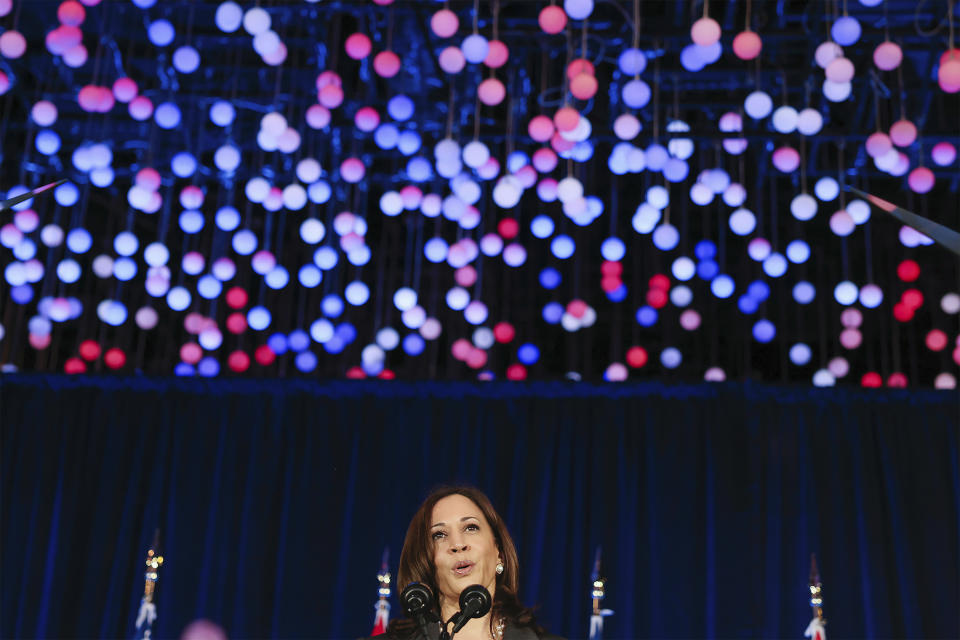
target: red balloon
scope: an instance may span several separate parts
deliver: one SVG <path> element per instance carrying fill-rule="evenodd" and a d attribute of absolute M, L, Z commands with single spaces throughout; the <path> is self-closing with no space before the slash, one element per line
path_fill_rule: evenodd
<path fill-rule="evenodd" d="M 623 270 L 623 266 L 621 262 L 615 261 L 605 261 L 601 264 L 601 272 L 603 276 L 612 276 L 621 277 Z"/>
<path fill-rule="evenodd" d="M 567 21 L 567 16 L 563 9 L 554 5 L 550 5 L 541 10 L 538 20 L 540 26 L 543 31 L 551 35 L 560 33 L 566 27 Z"/>
<path fill-rule="evenodd" d="M 649 279 L 649 285 L 651 289 L 660 289 L 667 290 L 670 286 L 670 280 L 666 275 L 662 274 L 656 274 Z"/>
<path fill-rule="evenodd" d="M 355 60 L 360 60 L 367 57 L 371 53 L 372 45 L 369 37 L 362 33 L 353 33 L 345 40 L 345 50 L 348 56 Z"/>
<path fill-rule="evenodd" d="M 902 296 L 902 302 L 913 311 L 915 311 L 921 307 L 924 299 L 922 293 L 917 289 L 912 288 L 905 291 Z"/>
<path fill-rule="evenodd" d="M 907 322 L 913 318 L 915 311 L 903 302 L 899 302 L 894 305 L 893 312 L 894 318 L 900 322 Z"/>
<path fill-rule="evenodd" d="M 554 134 L 555 127 L 553 121 L 548 117 L 544 115 L 538 115 L 531 119 L 528 125 L 528 132 L 531 138 L 538 142 L 547 142 Z"/>
<path fill-rule="evenodd" d="M 463 338 L 458 338 L 451 346 L 451 354 L 458 360 L 465 361 L 469 355 L 470 351 L 473 347 L 470 342 Z"/>
<path fill-rule="evenodd" d="M 276 359 L 276 355 L 268 345 L 261 345 L 255 349 L 254 356 L 255 360 L 262 366 L 267 366 L 273 363 Z"/>
<path fill-rule="evenodd" d="M 493 329 L 494 336 L 496 341 L 502 343 L 506 343 L 511 342 L 514 338 L 516 333 L 514 328 L 509 322 L 500 322 L 495 325 Z"/>
<path fill-rule="evenodd" d="M 83 23 L 86 13 L 82 5 L 74 0 L 67 0 L 58 7 L 57 16 L 60 22 L 65 25 L 76 27 Z"/>
<path fill-rule="evenodd" d="M 500 68 L 506 63 L 509 57 L 509 50 L 505 43 L 498 40 L 491 40 L 488 44 L 488 53 L 484 61 L 485 65 L 491 68 Z"/>
<path fill-rule="evenodd" d="M 944 331 L 937 329 L 933 329 L 926 335 L 925 342 L 928 348 L 933 351 L 942 351 L 947 346 L 948 338 Z"/>
<path fill-rule="evenodd" d="M 226 327 L 228 331 L 234 334 L 242 334 L 247 328 L 247 322 L 245 314 L 241 312 L 234 312 L 227 317 L 226 322 Z"/>
<path fill-rule="evenodd" d="M 355 366 L 348 369 L 345 374 L 348 379 L 362 379 L 366 378 L 366 375 L 362 368 L 358 366 Z"/>
<path fill-rule="evenodd" d="M 555 152 L 548 148 L 544 147 L 535 151 L 532 157 L 532 163 L 537 172 L 544 173 L 548 173 L 554 170 L 558 163 L 558 158 Z M 552 122 L 551 124 L 551 132 L 552 130 Z"/>
<path fill-rule="evenodd" d="M 189 364 L 196 364 L 202 358 L 202 349 L 196 342 L 188 342 L 181 346 L 180 353 L 181 360 Z"/>
<path fill-rule="evenodd" d="M 907 387 L 908 383 L 907 377 L 903 373 L 899 372 L 895 372 L 890 375 L 887 380 L 887 386 L 897 388 L 903 388 Z"/>
<path fill-rule="evenodd" d="M 71 357 L 66 360 L 64 364 L 64 372 L 68 374 L 78 374 L 86 372 L 86 365 L 83 360 L 77 357 Z"/>
<path fill-rule="evenodd" d="M 576 58 L 567 65 L 566 72 L 568 80 L 572 80 L 583 72 L 590 75 L 595 75 L 595 67 L 590 61 L 584 58 Z"/>
<path fill-rule="evenodd" d="M 564 132 L 569 132 L 576 128 L 580 120 L 580 114 L 576 109 L 566 106 L 559 109 L 554 116 L 554 120 L 557 130 Z"/>
<path fill-rule="evenodd" d="M 100 100 L 99 87 L 92 85 L 85 85 L 78 93 L 77 100 L 79 105 L 84 111 L 91 112 L 97 111 Z"/>
<path fill-rule="evenodd" d="M 586 312 L 588 306 L 585 301 L 578 299 L 574 299 L 568 303 L 566 311 L 576 318 L 582 318 Z"/>
<path fill-rule="evenodd" d="M 570 91 L 578 100 L 588 100 L 596 94 L 599 86 L 596 78 L 592 75 L 585 73 L 581 73 L 570 81 Z"/>
<path fill-rule="evenodd" d="M 237 350 L 230 353 L 228 357 L 228 365 L 231 370 L 239 373 L 247 370 L 250 365 L 250 358 L 248 354 L 241 350 Z"/>
<path fill-rule="evenodd" d="M 240 287 L 236 286 L 228 290 L 226 294 L 226 301 L 229 306 L 234 309 L 239 309 L 245 306 L 248 302 L 248 295 L 246 291 Z"/>
<path fill-rule="evenodd" d="M 623 284 L 621 278 L 616 275 L 609 275 L 603 277 L 601 280 L 601 287 L 605 293 L 610 293 L 618 289 Z"/>
<path fill-rule="evenodd" d="M 861 383 L 862 386 L 868 388 L 878 388 L 882 386 L 883 382 L 882 378 L 877 372 L 867 372 L 862 376 Z"/>
<path fill-rule="evenodd" d="M 466 364 L 473 369 L 477 369 L 481 368 L 487 364 L 488 358 L 487 352 L 482 349 L 476 348 L 472 348 L 466 359 Z"/>
<path fill-rule="evenodd" d="M 501 103 L 505 97 L 506 91 L 502 82 L 496 78 L 486 78 L 478 87 L 478 96 L 481 102 L 488 106 L 495 106 Z"/>
<path fill-rule="evenodd" d="M 899 264 L 897 268 L 897 274 L 900 279 L 905 282 L 913 282 L 919 277 L 920 269 L 918 263 L 910 259 L 906 259 Z"/>
<path fill-rule="evenodd" d="M 95 340 L 85 340 L 80 345 L 78 350 L 80 357 L 87 361 L 93 361 L 100 357 L 101 351 L 100 345 Z"/>
<path fill-rule="evenodd" d="M 668 294 L 666 289 L 655 288 L 648 290 L 646 297 L 648 304 L 654 308 L 659 309 L 665 306 L 668 300 Z"/>
<path fill-rule="evenodd" d="M 393 51 L 383 51 L 375 56 L 373 64 L 375 72 L 380 76 L 386 78 L 392 78 L 399 72 L 401 64 L 399 57 Z"/>
<path fill-rule="evenodd" d="M 568 140 L 562 137 L 558 131 L 552 135 L 550 143 L 553 149 L 558 153 L 567 151 L 573 148 L 576 144 L 573 140 Z"/>
<path fill-rule="evenodd" d="M 516 219 L 510 218 L 503 218 L 498 224 L 498 232 L 503 238 L 508 240 L 517 237 L 519 230 L 519 224 Z"/>
<path fill-rule="evenodd" d="M 320 88 L 318 95 L 318 102 L 324 107 L 331 109 L 338 107 L 342 104 L 344 98 L 344 94 L 341 86 L 330 84 Z"/>
<path fill-rule="evenodd" d="M 527 379 L 527 371 L 525 365 L 517 363 L 509 365 L 506 371 L 506 377 L 512 381 L 521 381 Z"/>
<path fill-rule="evenodd" d="M 381 379 L 388 380 L 392 380 L 396 378 L 396 375 L 394 371 L 385 368 L 381 372 L 377 377 Z"/>
<path fill-rule="evenodd" d="M 105 365 L 112 369 L 121 369 L 126 363 L 126 354 L 120 349 L 115 347 L 106 351 L 104 358 Z"/>
<path fill-rule="evenodd" d="M 736 56 L 743 60 L 751 60 L 757 57 L 762 49 L 762 40 L 755 32 L 749 31 L 743 31 L 734 38 L 733 45 L 733 49 Z"/>
<path fill-rule="evenodd" d="M 49 333 L 43 334 L 30 333 L 28 339 L 29 344 L 35 349 L 40 350 L 47 348 L 51 342 L 51 337 Z"/>
<path fill-rule="evenodd" d="M 436 36 L 443 38 L 450 37 L 456 33 L 459 27 L 459 21 L 457 15 L 452 11 L 448 9 L 441 9 L 434 13 L 430 21 L 431 29 Z"/>
<path fill-rule="evenodd" d="M 115 99 L 111 90 L 111 89 L 104 87 L 97 87 L 96 110 L 99 113 L 107 113 L 115 106 Z"/>
<path fill-rule="evenodd" d="M 648 355 L 645 349 L 639 346 L 633 346 L 626 352 L 626 361 L 628 365 L 634 368 L 642 368 L 648 361 Z"/>
<path fill-rule="evenodd" d="M 342 87 L 342 80 L 338 74 L 334 71 L 326 70 L 317 75 L 316 86 L 318 91 L 329 85 L 333 85 L 337 87 Z"/>

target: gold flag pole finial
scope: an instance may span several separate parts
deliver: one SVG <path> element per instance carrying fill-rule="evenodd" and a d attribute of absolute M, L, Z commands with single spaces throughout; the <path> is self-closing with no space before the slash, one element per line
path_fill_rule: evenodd
<path fill-rule="evenodd" d="M 146 565 L 145 576 L 144 601 L 148 602 L 152 602 L 159 571 L 163 563 L 163 556 L 158 554 L 159 540 L 159 530 L 157 530 L 154 537 L 154 541 L 147 553 L 145 564 Z"/>
<path fill-rule="evenodd" d="M 823 604 L 822 591 L 822 585 L 817 565 L 815 553 L 811 553 L 811 566 L 809 582 L 809 586 L 811 595 L 810 600 L 810 605 L 813 609 L 815 616 L 823 621 L 823 613 L 822 608 Z"/>

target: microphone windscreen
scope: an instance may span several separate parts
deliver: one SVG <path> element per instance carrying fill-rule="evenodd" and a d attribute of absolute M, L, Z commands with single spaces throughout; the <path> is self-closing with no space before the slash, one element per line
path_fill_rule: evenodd
<path fill-rule="evenodd" d="M 459 600 L 460 608 L 463 613 L 469 611 L 472 617 L 479 618 L 484 616 L 490 611 L 492 604 L 490 593 L 487 589 L 480 585 L 472 585 L 467 587 L 461 592 Z"/>
<path fill-rule="evenodd" d="M 405 612 L 409 617 L 413 617 L 430 609 L 433 603 L 433 596 L 429 588 L 422 584 L 417 582 L 412 582 L 402 591 L 400 597 L 401 603 Z"/>

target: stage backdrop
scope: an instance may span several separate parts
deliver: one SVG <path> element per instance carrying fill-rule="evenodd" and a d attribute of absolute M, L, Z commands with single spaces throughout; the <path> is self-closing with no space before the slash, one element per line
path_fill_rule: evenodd
<path fill-rule="evenodd" d="M 951 392 L 783 388 L 731 384 L 703 386 L 547 384 L 469 384 L 34 377 L 8 374 L 2 380 L 2 637 L 129 638 L 143 586 L 143 556 L 158 526 L 166 560 L 159 575 L 157 636 L 175 638 L 189 621 L 202 616 L 220 623 L 232 638 L 352 638 L 371 632 L 382 549 L 389 545 L 394 572 L 408 519 L 431 486 L 446 482 L 469 482 L 488 492 L 508 523 L 520 553 L 522 595 L 551 630 L 578 639 L 588 634 L 593 549 L 601 544 L 608 586 L 606 638 L 800 638 L 810 618 L 807 583 L 811 550 L 819 556 L 830 635 L 843 638 L 959 637 L 958 400 Z"/>

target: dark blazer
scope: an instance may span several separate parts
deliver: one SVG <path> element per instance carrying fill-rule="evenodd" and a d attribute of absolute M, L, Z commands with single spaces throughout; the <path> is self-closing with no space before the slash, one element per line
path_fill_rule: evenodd
<path fill-rule="evenodd" d="M 540 635 L 536 634 L 533 630 L 527 627 L 516 627 L 508 623 L 504 629 L 503 640 L 566 640 L 562 637 L 547 633 Z M 439 640 L 440 631 L 439 624 L 434 623 L 427 626 L 427 635 L 426 639 L 419 629 L 412 635 L 402 640 Z M 365 639 L 366 640 L 394 640 L 393 636 L 388 634 Z"/>

